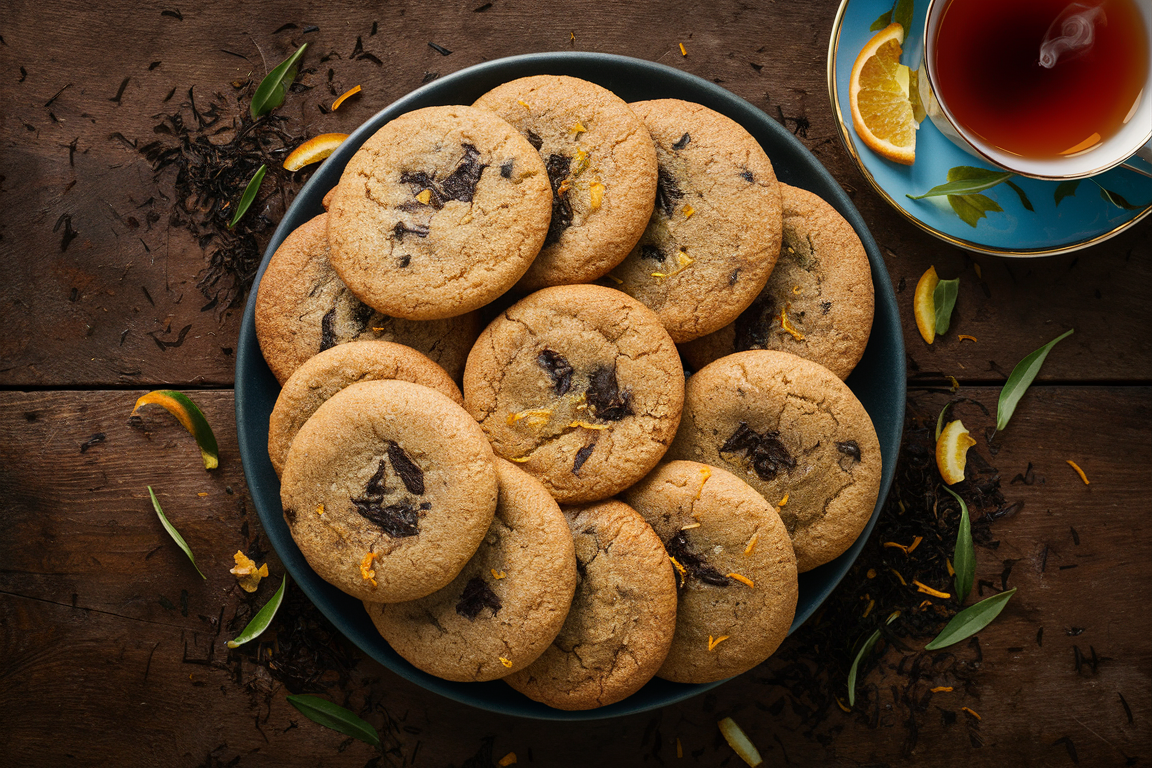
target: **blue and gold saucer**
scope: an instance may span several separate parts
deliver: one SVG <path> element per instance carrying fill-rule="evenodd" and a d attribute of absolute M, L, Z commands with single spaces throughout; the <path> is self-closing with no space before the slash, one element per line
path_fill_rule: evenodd
<path fill-rule="evenodd" d="M 949 169 L 962 166 L 996 170 L 957 147 L 926 118 L 917 131 L 916 160 L 912 166 L 903 166 L 880 158 L 859 139 L 852 124 L 848 94 L 851 71 L 857 55 L 875 33 L 870 27 L 893 7 L 893 0 L 843 0 L 833 26 L 828 53 L 828 86 L 841 140 L 867 180 L 892 206 L 920 228 L 945 241 L 977 252 L 1016 257 L 1052 255 L 1076 250 L 1107 240 L 1148 217 L 1152 210 L 1152 178 L 1119 166 L 1098 176 L 1076 182 L 1043 181 L 1019 176 L 980 192 L 1002 210 L 989 210 L 972 225 L 959 217 L 945 196 L 910 200 L 947 181 Z M 912 27 L 906 33 L 901 61 L 915 70 L 922 57 L 926 0 L 915 2 Z M 1152 174 L 1152 164 L 1139 161 Z"/>

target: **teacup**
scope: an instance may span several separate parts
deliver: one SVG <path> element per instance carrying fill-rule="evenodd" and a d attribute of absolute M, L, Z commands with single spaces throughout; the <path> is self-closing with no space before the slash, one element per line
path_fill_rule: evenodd
<path fill-rule="evenodd" d="M 1028 177 L 1052 180 L 1078 179 L 1098 174 L 1123 163 L 1146 175 L 1152 175 L 1135 162 L 1125 163 L 1138 155 L 1152 163 L 1152 65 L 1149 61 L 1152 44 L 1152 3 L 1142 0 L 1053 0 L 1064 8 L 1049 24 L 1037 52 L 1035 66 L 1047 68 L 1033 72 L 1022 63 L 1018 70 L 1011 68 L 1019 57 L 1003 67 L 1005 80 L 996 83 L 997 93 L 982 102 L 983 92 L 972 90 L 977 76 L 958 78 L 945 68 L 956 65 L 955 41 L 941 41 L 941 28 L 947 11 L 955 10 L 945 34 L 954 35 L 962 23 L 991 25 L 1021 20 L 1037 6 L 1053 5 L 1045 0 L 929 0 L 923 40 L 924 59 L 918 84 L 926 114 L 943 134 L 967 152 L 995 166 Z M 1122 69 L 1134 73 L 1124 86 L 1131 106 L 1109 101 L 1106 110 L 1067 104 L 1069 121 L 1110 111 L 1114 116 L 1111 132 L 1088 134 L 1088 140 L 1076 140 L 1054 152 L 1025 151 L 1019 137 L 1030 135 L 1059 142 L 1054 122 L 1046 120 L 1029 124 L 1018 116 L 999 123 L 989 104 L 1010 97 L 1014 86 L 1026 97 L 1033 81 L 1052 91 L 1052 72 L 1077 72 L 1076 85 L 1087 98 L 1104 98 L 1105 89 L 1085 89 L 1083 74 L 1089 54 L 1114 53 L 1116 36 L 1122 32 L 1138 48 L 1143 34 L 1143 80 L 1135 68 Z M 1097 36 L 1112 42 L 1091 53 Z M 967 78 L 968 93 L 953 83 Z M 1111 11 L 1113 29 L 1108 30 L 1107 10 Z M 1050 98 L 1044 106 L 1053 109 L 1057 103 Z M 1015 71 L 1020 75 L 1018 83 L 1008 77 Z M 986 75 L 997 75 L 1001 70 L 989 69 Z M 945 94 L 941 94 L 942 73 L 945 79 Z M 965 119 L 965 111 L 979 119 Z M 1035 13 L 1029 20 L 1036 30 Z M 1018 142 L 1010 147 L 1006 136 Z M 972 35 L 960 39 L 970 44 Z M 949 101 L 949 87 L 956 101 Z M 996 33 L 1012 37 L 1002 29 Z M 1141 58 L 1137 49 L 1133 59 Z"/>

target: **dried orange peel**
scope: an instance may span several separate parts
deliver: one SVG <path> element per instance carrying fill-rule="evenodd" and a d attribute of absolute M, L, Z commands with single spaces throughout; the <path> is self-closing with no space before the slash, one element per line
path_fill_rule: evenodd
<path fill-rule="evenodd" d="M 218 445 L 210 426 L 198 406 L 187 396 L 179 392 L 168 390 L 157 390 L 141 396 L 136 402 L 130 416 L 135 417 L 140 407 L 151 404 L 160 405 L 176 418 L 181 425 L 194 437 L 201 454 L 205 469 L 211 470 L 218 467 Z"/>
<path fill-rule="evenodd" d="M 893 23 L 873 36 L 861 51 L 854 63 L 849 82 L 849 98 L 855 130 L 864 143 L 883 158 L 905 165 L 911 165 L 915 158 L 916 122 L 910 97 L 910 72 L 908 67 L 899 63 L 905 31 L 899 23 Z"/>
<path fill-rule="evenodd" d="M 339 96 L 334 102 L 331 108 L 332 111 L 336 111 L 347 99 L 361 92 L 362 88 L 360 85 L 357 85 Z"/>
<path fill-rule="evenodd" d="M 943 479 L 948 485 L 952 485 L 964 479 L 967 451 L 977 443 L 971 436 L 960 420 L 956 420 L 949 423 L 944 427 L 936 444 L 936 463 Z"/>
<path fill-rule="evenodd" d="M 920 334 L 926 343 L 930 344 L 934 342 L 936 330 L 936 319 L 934 293 L 939 280 L 934 267 L 930 267 L 919 279 L 915 290 L 913 304 L 915 321 Z"/>
<path fill-rule="evenodd" d="M 289 154 L 284 162 L 283 167 L 290 172 L 295 172 L 308 165 L 322 161 L 332 154 L 349 135 L 337 132 L 318 135 L 304 142 Z"/>

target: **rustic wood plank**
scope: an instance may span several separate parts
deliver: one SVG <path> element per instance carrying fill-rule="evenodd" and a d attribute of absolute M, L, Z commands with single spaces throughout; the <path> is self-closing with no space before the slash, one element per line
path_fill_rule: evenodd
<path fill-rule="evenodd" d="M 289 136 L 351 130 L 376 111 L 429 79 L 498 57 L 533 51 L 584 50 L 622 54 L 666 63 L 723 85 L 789 127 L 847 189 L 881 245 L 899 295 L 910 362 L 915 369 L 976 381 L 996 381 L 1021 357 L 1069 326 L 1079 329 L 1047 363 L 1043 380 L 1152 380 L 1152 343 L 1145 332 L 1152 313 L 1138 288 L 1151 280 L 1152 227 L 1145 226 L 1077 255 L 1017 262 L 966 254 L 910 227 L 869 188 L 839 144 L 825 90 L 826 43 L 837 3 L 749 5 L 731 0 L 705 4 L 641 2 L 613 5 L 611 12 L 591 13 L 559 5 L 547 10 L 520 0 L 462 4 L 433 13 L 427 4 L 404 2 L 362 8 L 257 2 L 182 11 L 178 19 L 164 5 L 121 3 L 94 14 L 75 0 L 13 8 L 6 21 L 0 56 L 0 97 L 10 118 L 0 122 L 3 280 L 0 284 L 0 385 L 149 386 L 163 382 L 218 386 L 232 381 L 239 309 L 211 303 L 198 287 L 209 256 L 184 228 L 172 223 L 173 173 L 155 174 L 137 149 L 164 136 L 153 132 L 162 115 L 179 111 L 192 121 L 191 102 L 225 104 L 225 123 L 242 108 L 231 83 L 254 79 L 303 41 L 311 44 L 299 82 L 311 89 L 291 96 L 279 113 Z M 957 342 L 954 332 L 929 349 L 919 340 L 911 319 L 911 287 L 930 263 L 943 275 L 963 277 L 954 329 L 978 337 L 979 343 Z M 269 227 L 257 237 L 262 246 L 308 172 L 286 179 L 261 212 Z M 334 113 L 322 114 L 336 94 L 362 83 L 364 95 Z M 108 45 L 132 28 L 133 45 Z M 443 57 L 427 43 L 433 41 L 453 52 Z M 975 276 L 974 265 L 981 266 L 987 293 Z"/>
<path fill-rule="evenodd" d="M 1007 584 L 1020 590 L 1001 618 L 979 635 L 982 658 L 971 687 L 934 695 L 918 722 L 918 744 L 905 757 L 907 707 L 888 688 L 907 680 L 895 671 L 902 654 L 893 649 L 861 684 L 878 686 L 879 726 L 870 728 L 870 709 L 847 715 L 835 708 L 816 725 L 803 721 L 804 702 L 777 681 L 785 655 L 804 658 L 819 671 L 820 652 L 789 640 L 777 659 L 705 695 L 657 712 L 602 723 L 556 724 L 512 720 L 448 702 L 397 677 L 338 640 L 335 645 L 352 660 L 346 678 L 324 680 L 329 696 L 356 709 L 388 736 L 393 755 L 383 764 L 447 765 L 515 750 L 521 763 L 634 765 L 642 761 L 674 761 L 676 738 L 696 765 L 733 765 L 731 753 L 718 737 L 714 721 L 730 714 L 748 731 L 770 764 L 875 764 L 1062 765 L 1071 762 L 1061 738 L 1069 737 L 1082 765 L 1123 765 L 1125 757 L 1152 756 L 1152 652 L 1146 640 L 1152 630 L 1151 524 L 1147 520 L 1147 479 L 1152 460 L 1146 425 L 1152 417 L 1152 387 L 1036 387 L 1027 394 L 1009 428 L 990 447 L 981 435 L 995 420 L 974 403 L 959 403 L 953 412 L 981 439 L 974 451 L 1001 470 L 1004 494 L 1025 508 L 991 527 L 999 548 L 978 550 L 978 577 L 999 585 L 1005 559 L 1015 560 Z M 236 452 L 230 391 L 192 392 L 214 427 L 221 447 L 221 469 L 206 473 L 191 438 L 161 409 L 144 412 L 145 431 L 128 426 L 127 416 L 139 392 L 0 392 L 0 606 L 0 710 L 22 713 L 3 722 L 17 764 L 56 764 L 83 744 L 83 759 L 97 763 L 217 765 L 269 761 L 285 766 L 367 764 L 371 750 L 308 722 L 285 704 L 285 688 L 243 652 L 229 652 L 224 643 L 277 586 L 282 569 L 273 552 L 266 555 L 273 577 L 251 598 L 238 590 L 227 571 L 236 548 L 255 553 L 267 547 L 246 495 Z M 208 581 L 201 581 L 159 526 L 143 491 L 149 482 L 161 492 L 165 509 L 193 548 Z M 951 395 L 943 391 L 914 390 L 909 403 L 915 418 L 931 421 Z M 959 392 L 994 412 L 997 387 L 965 387 Z M 1077 672 L 1072 645 L 1106 659 Z M 68 741 L 57 739 L 60 712 L 71 712 Z M 1092 483 L 1086 487 L 1066 463 L 1070 457 L 1085 469 Z M 1035 484 L 1010 483 L 1033 462 Z M 927 677 L 916 692 L 958 681 Z M 959 709 L 965 705 L 984 718 L 973 726 Z M 124 740 L 123 722 L 132 722 L 140 738 Z M 976 651 L 961 645 L 955 655 L 972 662 Z M 81 446 L 98 432 L 106 437 L 81 454 Z M 947 726 L 937 707 L 960 716 Z M 1129 724 L 1119 697 L 1133 710 Z M 985 746 L 972 746 L 973 731 Z"/>

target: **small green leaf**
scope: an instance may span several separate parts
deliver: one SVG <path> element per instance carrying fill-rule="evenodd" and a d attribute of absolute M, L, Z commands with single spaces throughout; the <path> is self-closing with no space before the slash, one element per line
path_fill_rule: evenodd
<path fill-rule="evenodd" d="M 1022 359 L 1015 367 L 1008 378 L 1000 394 L 997 411 L 997 432 L 1005 429 L 1019 401 L 1032 383 L 1052 348 L 1059 342 L 1073 333 L 1075 329 L 1071 329 Z"/>
<path fill-rule="evenodd" d="M 266 165 L 262 164 L 252 177 L 240 199 L 232 219 L 228 226 L 231 230 L 236 224 L 248 209 L 254 200 L 258 192 L 266 171 Z"/>
<path fill-rule="evenodd" d="M 933 298 L 935 309 L 935 332 L 937 337 L 946 333 L 950 325 L 950 319 L 957 298 L 959 278 L 948 280 L 940 280 L 934 289 Z"/>
<path fill-rule="evenodd" d="M 869 30 L 874 32 L 885 28 L 891 23 L 892 17 L 892 9 L 882 14 L 870 25 Z"/>
<path fill-rule="evenodd" d="M 277 591 L 269 601 L 257 613 L 237 637 L 227 642 L 228 648 L 235 648 L 254 639 L 267 629 L 283 601 L 288 577 L 286 573 Z"/>
<path fill-rule="evenodd" d="M 365 742 L 373 746 L 380 747 L 380 742 L 377 731 L 368 723 L 347 709 L 317 696 L 303 694 L 301 695 L 287 695 L 286 700 L 312 721 L 324 726 Z"/>
<path fill-rule="evenodd" d="M 190 548 L 184 539 L 178 531 L 168 520 L 165 515 L 151 486 L 147 486 L 153 506 L 163 526 L 177 545 L 181 548 L 202 578 L 207 579 L 196 564 L 194 556 Z"/>
<path fill-rule="evenodd" d="M 1055 205 L 1058 206 L 1065 197 L 1074 196 L 1081 180 L 1078 179 L 1061 182 L 1056 188 L 1054 194 Z"/>
<path fill-rule="evenodd" d="M 1100 194 L 1103 199 L 1116 206 L 1125 210 L 1138 210 L 1142 206 L 1133 205 L 1117 192 L 1111 191 L 1101 186 L 1100 189 Z"/>
<path fill-rule="evenodd" d="M 1009 600 L 1017 592 L 1015 587 L 981 601 L 956 614 L 935 639 L 925 646 L 925 650 L 938 650 L 962 641 L 974 635 L 991 623 L 1001 612 Z"/>
<path fill-rule="evenodd" d="M 871 651 L 881 636 L 880 630 L 877 629 L 865 640 L 851 666 L 848 677 L 848 692 L 849 706 L 854 706 L 856 682 L 858 669 L 861 662 Z M 900 615 L 900 611 L 895 611 L 886 619 L 886 624 L 890 624 Z"/>
<path fill-rule="evenodd" d="M 975 564 L 974 544 L 971 532 L 970 517 L 966 504 L 962 498 L 950 488 L 943 486 L 945 490 L 957 500 L 960 506 L 961 516 L 953 558 L 953 566 L 955 573 L 955 586 L 958 602 L 962 605 L 970 593 L 974 582 Z"/>
<path fill-rule="evenodd" d="M 913 0 L 897 0 L 892 11 L 892 21 L 900 24 L 904 32 L 906 39 L 910 33 L 913 17 Z"/>
<path fill-rule="evenodd" d="M 943 430 L 946 415 L 950 407 L 954 404 L 951 400 L 943 407 L 938 417 L 935 434 L 935 440 L 938 441 Z"/>
<path fill-rule="evenodd" d="M 972 227 L 976 227 L 980 219 L 986 218 L 986 212 L 1001 212 L 1002 208 L 997 203 L 986 196 L 979 194 L 969 194 L 967 195 L 949 195 L 947 199 L 950 205 L 960 218 Z"/>
<path fill-rule="evenodd" d="M 909 199 L 915 200 L 939 196 L 970 195 L 998 185 L 1015 175 L 1009 172 L 998 172 L 976 167 L 958 166 L 948 170 L 948 182 L 932 188 L 924 194 L 918 196 L 906 195 Z"/>
<path fill-rule="evenodd" d="M 304 43 L 284 61 L 271 70 L 261 82 L 254 93 L 250 106 L 250 112 L 253 120 L 278 107 L 284 102 L 287 90 L 296 78 L 298 61 L 309 44 Z"/>
<path fill-rule="evenodd" d="M 1027 211 L 1034 212 L 1034 208 L 1023 189 L 1013 182 L 1009 180 L 1005 180 L 1005 184 L 1011 188 L 1018 196 L 1023 206 Z"/>

